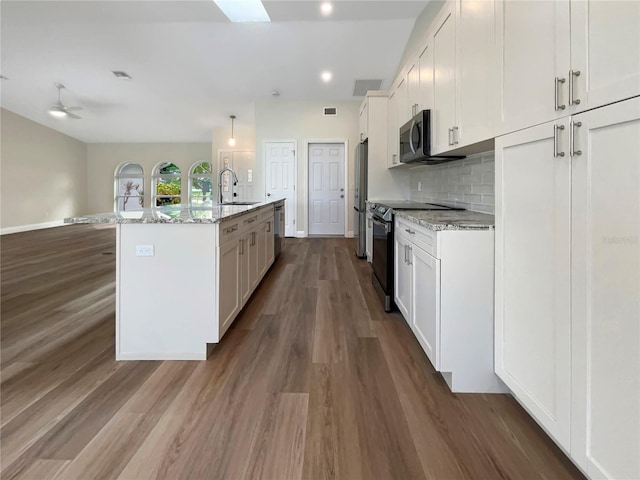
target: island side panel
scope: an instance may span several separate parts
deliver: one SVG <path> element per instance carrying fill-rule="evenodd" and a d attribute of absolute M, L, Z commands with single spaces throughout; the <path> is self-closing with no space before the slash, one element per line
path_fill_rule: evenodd
<path fill-rule="evenodd" d="M 205 360 L 207 352 L 206 340 L 208 331 L 217 319 L 214 290 L 216 286 L 215 224 L 134 224 L 118 225 L 117 256 L 117 292 L 116 315 L 117 329 L 116 360 Z M 136 246 L 153 246 L 153 256 L 136 256 Z"/>

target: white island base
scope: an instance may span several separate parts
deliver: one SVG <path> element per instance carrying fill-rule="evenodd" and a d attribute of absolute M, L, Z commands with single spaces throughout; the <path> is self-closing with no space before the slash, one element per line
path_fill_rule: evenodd
<path fill-rule="evenodd" d="M 207 360 L 208 344 L 218 343 L 274 261 L 273 205 L 269 204 L 229 218 L 224 218 L 218 223 L 119 223 L 117 227 L 116 318 L 116 360 Z"/>

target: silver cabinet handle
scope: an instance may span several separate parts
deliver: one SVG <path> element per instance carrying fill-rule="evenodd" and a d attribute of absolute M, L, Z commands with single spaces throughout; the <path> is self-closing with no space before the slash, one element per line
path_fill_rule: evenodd
<path fill-rule="evenodd" d="M 453 129 L 451 128 L 449 128 L 448 131 L 448 145 L 451 146 L 453 145 L 452 138 Z"/>
<path fill-rule="evenodd" d="M 553 154 L 554 158 L 560 157 L 564 157 L 566 153 L 562 152 L 559 152 L 559 131 L 561 131 L 565 129 L 564 125 L 560 125 L 554 124 L 553 129 L 554 127 L 554 131 L 553 148 L 554 149 Z"/>
<path fill-rule="evenodd" d="M 459 130 L 458 126 L 454 126 L 452 129 L 453 135 L 453 145 L 457 145 L 459 142 L 458 137 L 459 139 Z"/>
<path fill-rule="evenodd" d="M 415 231 L 413 231 L 409 229 L 405 229 L 406 232 L 413 235 L 414 233 L 415 235 Z"/>
<path fill-rule="evenodd" d="M 267 233 L 270 233 L 271 231 L 271 221 L 268 221 L 267 224 Z"/>
<path fill-rule="evenodd" d="M 239 255 L 243 255 L 244 253 L 244 239 L 240 239 L 239 241 L 240 247 Z"/>
<path fill-rule="evenodd" d="M 561 84 L 565 83 L 566 79 L 564 78 L 555 77 L 555 111 L 562 110 L 566 108 L 566 106 L 564 105 L 560 105 L 559 102 L 559 89 Z"/>
<path fill-rule="evenodd" d="M 360 133 L 360 141 L 363 141 L 363 133 Z"/>
<path fill-rule="evenodd" d="M 581 72 L 579 71 L 569 70 L 569 106 L 576 105 L 580 104 L 580 99 L 574 99 L 574 95 L 575 85 L 574 85 L 576 77 L 580 76 Z"/>
<path fill-rule="evenodd" d="M 572 119 L 570 122 L 570 155 L 571 157 L 581 155 L 583 151 L 579 150 L 577 150 L 576 151 L 574 142 L 575 140 L 574 129 L 582 126 L 582 122 L 574 122 Z"/>
<path fill-rule="evenodd" d="M 393 154 L 392 157 L 392 163 L 395 164 L 397 163 L 397 154 Z"/>
<path fill-rule="evenodd" d="M 412 247 L 409 245 L 407 245 L 409 251 L 408 260 L 408 264 L 411 265 L 412 265 L 411 258 Z"/>
<path fill-rule="evenodd" d="M 408 245 L 405 244 L 404 253 L 404 260 L 405 264 L 408 264 Z"/>

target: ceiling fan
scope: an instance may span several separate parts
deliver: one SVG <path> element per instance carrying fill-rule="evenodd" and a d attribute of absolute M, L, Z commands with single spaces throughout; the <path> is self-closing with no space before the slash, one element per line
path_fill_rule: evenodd
<path fill-rule="evenodd" d="M 66 106 L 61 102 L 60 97 L 60 91 L 66 87 L 60 83 L 53 83 L 58 90 L 58 102 L 49 108 L 49 112 L 52 116 L 60 118 L 67 116 L 74 119 L 82 119 L 79 115 L 73 113 L 72 110 L 78 110 L 82 107 L 70 107 Z"/>

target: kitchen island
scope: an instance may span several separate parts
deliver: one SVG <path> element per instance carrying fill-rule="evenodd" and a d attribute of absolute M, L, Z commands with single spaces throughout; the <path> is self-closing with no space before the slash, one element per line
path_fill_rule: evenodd
<path fill-rule="evenodd" d="M 130 212 L 116 212 L 64 219 L 66 223 L 117 223 L 116 244 L 116 360 L 206 360 L 210 345 L 220 341 L 274 261 L 274 206 L 282 199 L 248 205 L 215 205 L 207 207 L 175 205 Z"/>

